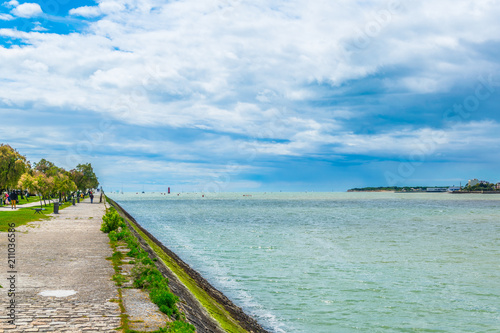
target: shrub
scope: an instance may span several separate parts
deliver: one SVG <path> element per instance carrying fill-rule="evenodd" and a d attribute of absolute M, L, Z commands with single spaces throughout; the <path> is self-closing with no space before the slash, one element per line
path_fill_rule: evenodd
<path fill-rule="evenodd" d="M 170 316 L 174 313 L 175 304 L 179 300 L 178 297 L 173 294 L 169 291 L 164 289 L 155 288 L 150 292 L 150 297 L 153 303 L 157 304 L 160 310 L 161 311 Z"/>
<path fill-rule="evenodd" d="M 176 306 L 176 302 L 179 300 L 177 296 L 170 292 L 168 285 L 168 279 L 163 276 L 153 264 L 145 264 L 144 262 L 140 262 L 133 268 L 131 273 L 134 280 L 134 287 L 148 289 L 150 292 L 151 301 L 157 305 L 161 311 L 169 316 L 175 315 L 177 319 L 180 314 Z"/>
<path fill-rule="evenodd" d="M 103 217 L 103 221 L 101 227 L 101 231 L 105 232 L 106 233 L 110 233 L 111 231 L 115 231 L 120 227 L 124 227 L 125 225 L 123 218 L 120 217 L 114 208 L 113 210 L 109 210 Z"/>

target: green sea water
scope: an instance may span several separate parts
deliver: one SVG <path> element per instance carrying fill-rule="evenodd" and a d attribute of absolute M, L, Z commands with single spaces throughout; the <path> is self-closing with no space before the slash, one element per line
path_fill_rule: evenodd
<path fill-rule="evenodd" d="M 203 198 L 201 193 L 162 194 L 158 193 L 109 194 L 138 220 L 137 221 L 271 332 L 500 332 L 500 195 L 363 193 L 207 193 Z"/>

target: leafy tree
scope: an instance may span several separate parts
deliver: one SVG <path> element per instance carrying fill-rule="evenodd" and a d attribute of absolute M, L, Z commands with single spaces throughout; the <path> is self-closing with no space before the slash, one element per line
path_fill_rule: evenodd
<path fill-rule="evenodd" d="M 53 191 L 55 186 L 54 181 L 54 177 L 47 177 L 44 173 L 40 172 L 34 172 L 33 174 L 27 173 L 23 174 L 20 179 L 18 183 L 18 187 L 25 189 L 27 189 L 31 192 L 39 194 L 40 203 L 42 207 L 42 198 L 46 206 L 45 198 L 48 198 Z"/>
<path fill-rule="evenodd" d="M 0 144 L 0 189 L 7 189 L 12 188 L 16 186 L 20 178 L 26 171 L 29 167 L 29 163 L 24 156 L 19 153 L 9 145 Z"/>
<path fill-rule="evenodd" d="M 78 164 L 76 168 L 70 171 L 71 175 L 71 178 L 75 183 L 78 189 L 82 191 L 93 188 L 97 188 L 99 184 L 98 179 L 93 170 L 90 162 L 85 164 Z"/>
<path fill-rule="evenodd" d="M 60 172 L 53 176 L 54 182 L 54 190 L 58 192 L 59 192 L 59 199 L 61 202 L 61 193 L 63 193 L 67 194 L 71 192 L 77 191 L 77 187 L 75 183 L 70 177 L 70 173 L 62 169 L 62 172 Z"/>
<path fill-rule="evenodd" d="M 41 172 L 50 177 L 50 176 L 54 176 L 56 175 L 62 170 L 53 163 L 45 159 L 41 159 L 38 163 L 34 163 L 33 168 L 36 172 L 37 171 Z"/>

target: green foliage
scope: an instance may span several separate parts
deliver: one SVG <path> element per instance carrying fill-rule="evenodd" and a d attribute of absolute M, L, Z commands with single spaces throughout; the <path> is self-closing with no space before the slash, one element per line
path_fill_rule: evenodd
<path fill-rule="evenodd" d="M 21 176 L 17 185 L 20 188 L 27 189 L 33 193 L 37 193 L 41 196 L 40 201 L 41 203 L 42 198 L 49 198 L 51 193 L 54 191 L 54 177 L 49 177 L 43 173 L 38 171 L 32 174 L 30 173 L 26 173 Z"/>
<path fill-rule="evenodd" d="M 33 168 L 34 170 L 42 173 L 48 176 L 48 177 L 53 176 L 54 176 L 58 173 L 60 169 L 53 163 L 42 158 L 38 163 L 34 163 Z"/>
<path fill-rule="evenodd" d="M 168 288 L 168 280 L 164 278 L 158 270 L 153 266 L 149 264 L 144 264 L 140 262 L 136 264 L 131 273 L 134 280 L 134 287 L 143 289 L 147 289 L 153 286 L 155 287 L 164 287 Z"/>
<path fill-rule="evenodd" d="M 120 227 L 125 227 L 125 224 L 123 218 L 122 219 L 114 209 L 110 209 L 103 217 L 103 221 L 100 230 L 106 233 L 110 233 L 111 231 L 115 231 Z"/>
<path fill-rule="evenodd" d="M 75 183 L 70 179 L 69 173 L 63 170 L 62 171 L 57 173 L 53 176 L 54 182 L 54 191 L 66 193 L 70 193 L 76 191 L 77 187 Z"/>
<path fill-rule="evenodd" d="M 471 186 L 465 186 L 464 189 L 466 191 L 487 191 L 485 192 L 492 191 L 497 191 L 495 184 L 491 183 L 478 183 L 478 184 Z"/>
<path fill-rule="evenodd" d="M 427 187 L 428 188 L 433 186 L 417 186 L 411 187 L 407 186 L 403 187 L 394 186 L 391 186 L 387 187 L 369 187 L 357 188 L 353 188 L 347 191 L 361 192 L 384 191 L 403 191 L 407 192 L 416 191 L 426 191 Z"/>
<path fill-rule="evenodd" d="M 141 248 L 141 252 L 140 256 L 146 255 L 140 262 L 136 264 L 132 270 L 131 274 L 134 280 L 134 287 L 149 290 L 151 299 L 153 303 L 157 304 L 160 310 L 161 311 L 169 316 L 173 316 L 178 319 L 180 318 L 180 314 L 176 306 L 176 304 L 179 300 L 177 296 L 170 292 L 168 285 L 168 279 L 164 277 L 156 267 L 151 259 L 147 255 Z"/>
<path fill-rule="evenodd" d="M 117 286 L 121 286 L 123 283 L 127 281 L 127 280 L 122 274 L 116 273 L 118 274 L 113 275 L 112 280 L 115 281 L 115 282 Z"/>
<path fill-rule="evenodd" d="M 158 332 L 163 333 L 194 333 L 196 328 L 192 325 L 186 322 L 182 321 L 176 321 L 172 323 L 169 323 L 165 328 L 161 328 Z"/>
<path fill-rule="evenodd" d="M 109 232 L 109 235 L 108 235 L 111 241 L 114 242 L 118 241 L 117 236 L 117 232 L 114 230 L 113 230 Z M 103 231 L 102 228 L 103 228 L 101 225 L 101 231 Z"/>
<path fill-rule="evenodd" d="M 99 184 L 98 179 L 93 170 L 90 162 L 85 164 L 78 164 L 76 168 L 70 171 L 71 178 L 74 182 L 79 190 L 84 191 L 88 189 L 97 188 Z"/>
<path fill-rule="evenodd" d="M 110 240 L 115 242 L 118 241 L 122 240 L 130 235 L 130 231 L 126 228 L 121 227 L 123 228 L 122 229 L 119 233 L 115 230 L 113 230 L 109 232 L 109 236 Z"/>
<path fill-rule="evenodd" d="M 99 183 L 97 178 L 90 163 L 80 164 L 75 169 L 70 172 L 58 167 L 53 163 L 42 158 L 38 163 L 34 163 L 32 170 L 29 162 L 24 155 L 22 155 L 9 145 L 0 144 L 0 190 L 5 189 L 27 189 L 34 194 L 40 194 L 44 199 L 57 192 L 62 192 L 66 193 L 75 191 L 77 187 L 82 190 L 98 187 Z"/>
<path fill-rule="evenodd" d="M 20 178 L 29 168 L 29 163 L 24 156 L 19 153 L 9 145 L 0 144 L 0 189 L 12 188 L 16 186 Z"/>
<path fill-rule="evenodd" d="M 150 297 L 153 303 L 157 304 L 160 310 L 161 311 L 169 316 L 173 315 L 175 310 L 177 310 L 175 306 L 176 302 L 178 301 L 178 297 L 171 293 L 169 290 L 157 288 L 150 291 Z"/>

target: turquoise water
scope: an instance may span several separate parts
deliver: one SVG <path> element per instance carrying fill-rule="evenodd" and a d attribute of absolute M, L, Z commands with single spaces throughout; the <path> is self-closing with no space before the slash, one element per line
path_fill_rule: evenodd
<path fill-rule="evenodd" d="M 489 195 L 364 193 L 253 193 L 246 197 L 241 193 L 168 195 L 127 193 L 110 195 L 130 213 L 147 229 L 271 332 L 500 332 L 500 195 Z"/>

